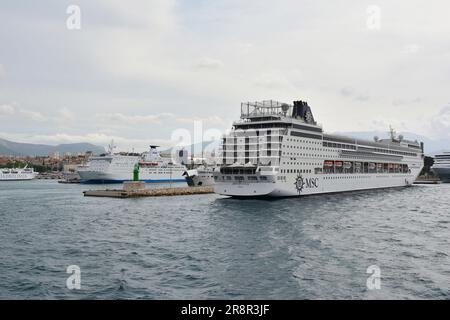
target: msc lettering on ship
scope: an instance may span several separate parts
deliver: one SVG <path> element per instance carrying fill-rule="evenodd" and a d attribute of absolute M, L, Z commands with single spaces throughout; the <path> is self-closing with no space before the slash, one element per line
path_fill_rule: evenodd
<path fill-rule="evenodd" d="M 307 179 L 304 179 L 306 188 L 317 188 L 318 186 L 318 180 L 320 179 L 316 178 L 311 178 Z"/>
<path fill-rule="evenodd" d="M 318 188 L 318 183 L 319 179 L 317 178 L 304 178 L 300 175 L 298 175 L 296 179 L 294 184 L 299 194 L 303 191 L 304 188 Z"/>

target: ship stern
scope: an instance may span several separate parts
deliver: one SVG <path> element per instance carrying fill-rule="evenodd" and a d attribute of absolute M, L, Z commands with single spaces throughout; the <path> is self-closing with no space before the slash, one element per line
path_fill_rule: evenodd
<path fill-rule="evenodd" d="M 261 197 L 270 196 L 275 190 L 278 167 L 272 167 L 268 166 L 264 167 L 255 167 L 231 165 L 220 168 L 220 171 L 214 172 L 214 192 L 221 195 L 244 198 L 251 197 Z"/>

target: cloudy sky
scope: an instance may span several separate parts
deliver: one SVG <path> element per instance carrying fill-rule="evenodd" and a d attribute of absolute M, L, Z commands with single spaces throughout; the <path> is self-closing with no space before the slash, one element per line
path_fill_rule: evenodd
<path fill-rule="evenodd" d="M 318 121 L 326 131 L 386 131 L 390 123 L 399 131 L 412 132 L 432 138 L 450 136 L 450 5 L 447 1 L 363 1 L 235 0 L 136 0 L 132 1 L 104 0 L 60 1 L 0 0 L 0 137 L 24 142 L 55 143 L 84 141 L 104 145 L 113 137 L 121 150 L 142 149 L 149 143 L 170 144 L 174 132 L 194 131 L 194 121 L 202 121 L 203 129 L 229 130 L 232 121 L 238 118 L 240 101 L 272 99 L 288 102 L 299 99 L 308 101 Z M 72 4 L 81 9 L 81 29 L 69 29 L 67 24 L 74 26 L 74 11 L 66 12 Z"/>

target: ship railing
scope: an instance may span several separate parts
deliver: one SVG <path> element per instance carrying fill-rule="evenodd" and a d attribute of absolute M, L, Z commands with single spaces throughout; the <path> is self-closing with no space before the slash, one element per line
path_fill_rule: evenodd
<path fill-rule="evenodd" d="M 250 118 L 250 117 L 271 116 L 271 115 L 282 116 L 288 114 L 292 107 L 291 105 L 277 101 L 271 100 L 264 100 L 266 101 L 246 102 L 241 104 L 241 119 Z"/>

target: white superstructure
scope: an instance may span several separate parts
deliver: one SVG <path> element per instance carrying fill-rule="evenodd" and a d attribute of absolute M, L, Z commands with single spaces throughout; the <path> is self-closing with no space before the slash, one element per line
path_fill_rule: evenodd
<path fill-rule="evenodd" d="M 184 165 L 173 163 L 170 158 L 161 157 L 160 153 L 156 150 L 157 146 L 150 146 L 150 151 L 142 154 L 130 153 L 115 153 L 110 152 L 107 154 L 90 158 L 87 164 L 78 167 L 78 173 L 83 183 L 115 183 L 133 180 L 133 171 L 136 165 L 138 165 L 139 171 L 139 180 L 147 182 L 185 182 L 183 175 L 187 168 Z"/>
<path fill-rule="evenodd" d="M 265 196 L 274 197 L 307 195 L 412 185 L 423 167 L 423 144 L 398 138 L 393 133 L 391 139 L 369 141 L 324 133 L 321 126 L 316 123 L 310 108 L 306 102 L 296 101 L 291 105 L 274 101 L 257 102 L 241 104 L 241 119 L 233 124 L 232 132 L 223 138 L 222 155 L 222 167 L 214 172 L 215 192 L 224 195 L 243 197 Z"/>
<path fill-rule="evenodd" d="M 434 159 L 434 163 L 431 169 L 438 175 L 442 182 L 449 183 L 450 183 L 450 151 L 445 151 L 443 152 L 435 155 Z"/>
<path fill-rule="evenodd" d="M 1 168 L 0 171 L 0 181 L 8 181 L 27 180 L 31 180 L 35 178 L 37 174 L 34 170 L 33 168 L 29 168 L 25 167 L 25 168 L 18 169 L 20 168 L 11 168 L 13 169 L 7 168 Z"/>
<path fill-rule="evenodd" d="M 212 166 L 208 166 L 204 164 L 197 167 L 197 168 L 185 171 L 183 175 L 185 178 L 188 185 L 193 187 L 198 186 L 209 186 L 214 184 L 213 173 L 214 175 L 214 169 L 216 169 Z"/>

